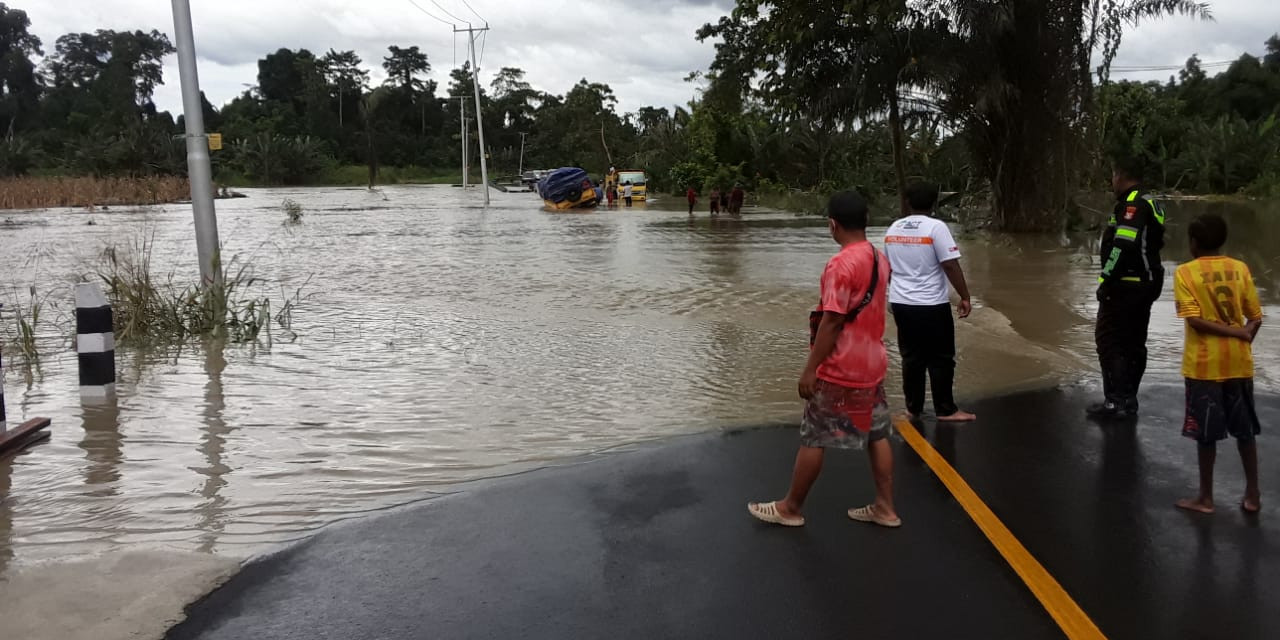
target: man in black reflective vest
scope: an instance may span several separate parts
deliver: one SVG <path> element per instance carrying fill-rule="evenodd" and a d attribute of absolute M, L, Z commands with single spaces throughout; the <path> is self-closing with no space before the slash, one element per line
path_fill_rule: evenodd
<path fill-rule="evenodd" d="M 1146 341 L 1152 306 L 1162 290 L 1164 274 L 1160 253 L 1164 245 L 1165 215 L 1159 204 L 1140 189 L 1141 167 L 1135 160 L 1117 160 L 1114 166 L 1112 184 L 1117 200 L 1115 209 L 1102 235 L 1101 252 L 1103 267 L 1098 282 L 1097 297 L 1099 304 L 1095 333 L 1096 342 L 1102 373 L 1105 401 L 1088 407 L 1087 414 L 1100 418 L 1124 418 L 1136 415 L 1138 411 L 1137 392 L 1147 364 Z"/>

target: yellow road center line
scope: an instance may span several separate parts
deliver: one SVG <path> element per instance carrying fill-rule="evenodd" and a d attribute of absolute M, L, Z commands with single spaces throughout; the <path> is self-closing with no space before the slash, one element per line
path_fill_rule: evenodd
<path fill-rule="evenodd" d="M 1014 536 L 960 475 L 924 438 L 910 422 L 897 417 L 895 424 L 898 431 L 912 448 L 926 463 L 943 483 L 1000 554 L 1020 577 L 1060 627 L 1070 640 L 1105 640 L 1103 633 L 1053 577 Z"/>

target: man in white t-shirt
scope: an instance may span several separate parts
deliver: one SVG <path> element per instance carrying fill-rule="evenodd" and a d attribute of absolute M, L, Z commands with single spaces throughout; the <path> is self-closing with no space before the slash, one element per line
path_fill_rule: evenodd
<path fill-rule="evenodd" d="M 938 189 L 935 185 L 916 183 L 908 187 L 905 194 L 912 213 L 891 225 L 886 234 L 885 249 L 892 266 L 889 300 L 898 331 L 898 344 L 901 357 L 907 408 L 912 417 L 922 416 L 924 406 L 926 374 L 930 382 L 935 411 L 939 421 L 958 422 L 975 420 L 975 415 L 960 410 L 953 399 L 953 383 L 955 364 L 955 339 L 954 322 L 951 314 L 948 280 L 959 295 L 958 316 L 965 319 L 971 312 L 970 294 L 959 262 L 960 252 L 946 224 L 930 216 L 937 202 Z"/>

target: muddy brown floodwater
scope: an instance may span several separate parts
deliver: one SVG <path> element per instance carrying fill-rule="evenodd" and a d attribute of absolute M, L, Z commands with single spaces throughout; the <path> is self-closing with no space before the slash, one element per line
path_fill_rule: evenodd
<path fill-rule="evenodd" d="M 374 193 L 361 189 L 250 189 L 250 198 L 217 203 L 225 254 L 251 265 L 261 291 L 278 299 L 304 285 L 305 302 L 293 313 L 293 338 L 279 326 L 256 344 L 228 346 L 206 341 L 176 347 L 118 350 L 118 400 L 102 405 L 81 404 L 71 339 L 71 285 L 94 268 L 103 249 L 154 237 L 154 269 L 184 282 L 195 276 L 195 252 L 189 207 L 169 206 L 90 213 L 66 210 L 0 212 L 0 286 L 5 337 L 13 336 L 13 306 L 29 304 L 31 285 L 43 303 L 39 361 L 28 365 L 8 350 L 5 377 L 10 423 L 37 414 L 54 418 L 51 441 L 0 463 L 0 570 L 34 579 L 58 575 L 63 563 L 88 557 L 117 569 L 138 565 L 137 553 L 154 553 L 170 571 L 213 582 L 222 574 L 208 567 L 210 557 L 235 560 L 305 536 L 320 526 L 433 494 L 458 481 L 506 473 L 676 434 L 797 419 L 795 379 L 805 355 L 807 318 L 823 263 L 835 250 L 822 220 L 751 208 L 741 220 L 690 218 L 657 202 L 626 212 L 548 213 L 532 194 L 497 194 L 486 211 L 476 195 L 447 187 L 388 187 Z M 1057 237 L 960 234 L 965 266 L 980 309 L 959 327 L 961 397 L 1090 378 L 1093 364 L 1092 328 L 1096 233 Z M 1273 318 L 1280 300 L 1280 204 L 1174 203 L 1167 206 L 1172 225 L 1168 264 L 1187 259 L 1183 227 L 1190 216 L 1210 208 L 1226 214 L 1232 225 L 1231 253 L 1249 261 Z M 1152 375 L 1177 376 L 1181 336 L 1168 285 L 1152 324 Z M 1280 377 L 1280 340 L 1265 330 L 1257 346 L 1260 387 L 1274 390 Z M 119 592 L 133 579 L 155 590 L 146 570 L 108 574 Z M 304 223 L 285 227 L 281 202 L 288 197 L 304 207 Z"/>

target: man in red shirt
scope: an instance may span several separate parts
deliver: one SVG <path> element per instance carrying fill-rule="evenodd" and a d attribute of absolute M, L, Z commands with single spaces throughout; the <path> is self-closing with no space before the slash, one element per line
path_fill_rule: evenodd
<path fill-rule="evenodd" d="M 833 195 L 828 205 L 829 231 L 842 248 L 827 264 L 820 282 L 821 298 L 817 309 L 811 316 L 811 351 L 798 385 L 800 396 L 807 401 L 801 427 L 801 445 L 797 455 L 789 491 L 781 501 L 748 504 L 750 514 L 763 521 L 788 526 L 803 526 L 802 506 L 820 472 L 826 448 L 868 449 L 877 496 L 872 504 L 847 511 L 851 519 L 893 528 L 902 525 L 894 506 L 892 490 L 892 450 L 887 439 L 892 428 L 883 386 L 888 362 L 883 340 L 886 314 L 886 294 L 891 264 L 867 241 L 868 204 L 854 192 L 843 192 Z"/>
<path fill-rule="evenodd" d="M 694 216 L 694 209 L 697 202 L 697 193 L 690 185 L 687 189 L 686 195 L 688 204 L 688 212 L 689 216 Z"/>

